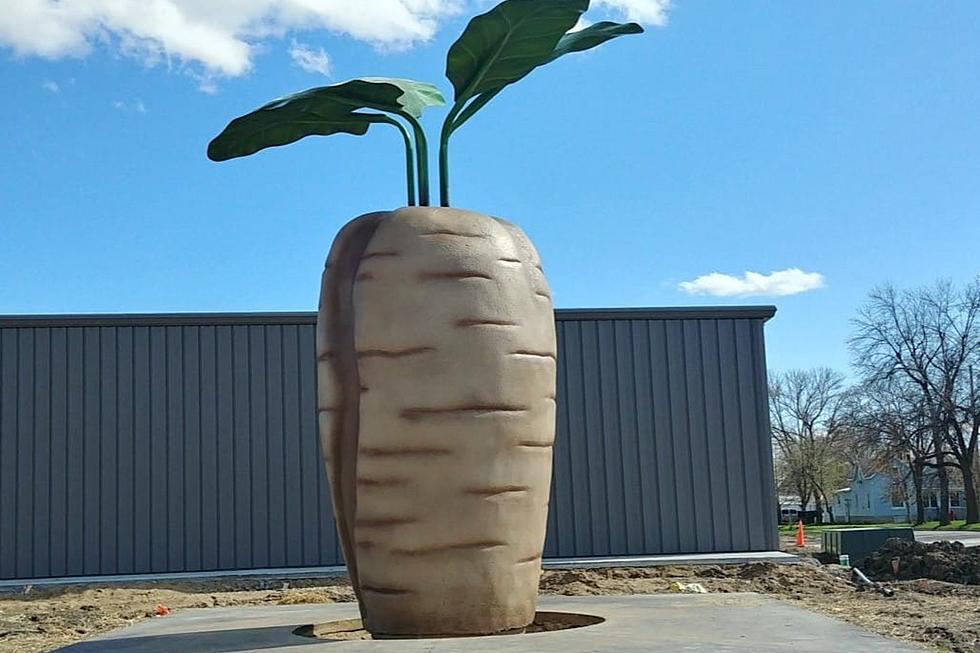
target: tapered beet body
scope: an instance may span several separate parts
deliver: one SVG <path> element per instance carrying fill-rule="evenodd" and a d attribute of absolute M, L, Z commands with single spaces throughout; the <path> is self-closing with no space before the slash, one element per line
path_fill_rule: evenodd
<path fill-rule="evenodd" d="M 361 216 L 344 227 L 333 244 L 324 273 L 317 330 L 319 425 L 338 529 L 366 628 L 376 635 L 483 634 L 524 627 L 533 621 L 549 497 L 555 421 L 556 345 L 552 302 L 536 251 L 522 231 L 508 222 L 476 213 L 447 208 L 413 207 Z"/>

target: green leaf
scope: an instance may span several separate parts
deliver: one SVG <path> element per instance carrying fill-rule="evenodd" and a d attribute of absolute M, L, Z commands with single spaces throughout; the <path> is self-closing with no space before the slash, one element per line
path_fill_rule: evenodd
<path fill-rule="evenodd" d="M 642 27 L 635 23 L 621 24 L 607 21 L 603 21 L 578 31 L 566 33 L 561 38 L 548 58 L 538 66 L 549 63 L 567 54 L 584 51 L 598 46 L 612 39 L 623 35 L 638 34 L 644 31 Z M 456 129 L 464 123 L 498 94 L 502 88 L 480 94 L 461 111 L 453 123 L 452 128 Z"/>
<path fill-rule="evenodd" d="M 341 133 L 364 135 L 372 123 L 388 121 L 385 116 L 347 112 L 330 115 L 301 111 L 294 108 L 285 107 L 276 109 L 263 108 L 235 119 L 209 144 L 207 152 L 208 158 L 214 161 L 222 161 L 250 155 L 267 148 L 289 144 L 308 136 L 317 135 L 326 136 Z"/>
<path fill-rule="evenodd" d="M 315 88 L 296 94 L 285 99 L 300 106 L 318 107 L 322 103 L 346 105 L 352 110 L 367 108 L 398 114 L 408 114 L 415 118 L 421 117 L 423 110 L 428 107 L 445 105 L 445 100 L 438 88 L 430 84 L 403 79 L 389 78 L 358 78 L 336 85 Z"/>
<path fill-rule="evenodd" d="M 506 0 L 487 12 L 472 19 L 460 37 L 451 47 L 448 54 L 446 74 L 454 86 L 456 106 L 481 93 L 494 92 L 521 79 L 538 66 L 548 61 L 560 39 L 575 25 L 589 5 L 589 0 Z"/>
<path fill-rule="evenodd" d="M 596 47 L 614 38 L 624 35 L 643 33 L 643 29 L 638 23 L 627 23 L 623 24 L 607 21 L 603 21 L 591 25 L 581 30 L 565 34 L 559 41 L 552 54 L 545 63 L 548 63 L 560 57 L 570 53 L 579 52 Z"/>
<path fill-rule="evenodd" d="M 415 118 L 420 118 L 425 108 L 445 105 L 446 101 L 439 89 L 431 84 L 404 79 L 392 78 L 377 78 L 371 77 L 352 80 L 343 85 L 352 96 L 362 101 L 364 107 L 397 113 L 396 107 Z M 391 94 L 387 87 L 392 86 L 400 89 L 401 95 L 395 97 L 395 102 L 391 103 Z"/>
<path fill-rule="evenodd" d="M 379 114 L 355 113 L 360 109 L 371 109 L 418 118 L 425 107 L 443 105 L 445 101 L 437 88 L 429 84 L 402 79 L 364 78 L 329 86 L 313 88 L 272 101 L 250 113 L 235 119 L 209 144 L 208 155 L 212 160 L 220 161 L 252 154 L 265 148 L 288 144 L 310 135 L 330 135 L 340 133 L 363 135 L 372 123 L 391 122 L 390 118 Z"/>

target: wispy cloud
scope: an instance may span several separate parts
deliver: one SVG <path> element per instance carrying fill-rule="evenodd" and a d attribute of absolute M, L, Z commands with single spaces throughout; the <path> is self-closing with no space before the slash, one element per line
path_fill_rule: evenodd
<path fill-rule="evenodd" d="M 256 55 L 268 47 L 268 42 L 298 33 L 324 32 L 365 42 L 387 51 L 403 49 L 430 40 L 447 20 L 461 13 L 483 11 L 489 4 L 484 0 L 234 0 L 151 0 L 18 0 L 6 5 L 0 15 L 0 47 L 12 50 L 17 56 L 55 59 L 87 56 L 96 48 L 109 47 L 123 56 L 134 58 L 149 66 L 164 64 L 183 70 L 198 80 L 203 91 L 213 91 L 219 78 L 245 75 L 252 69 Z M 666 24 L 669 0 L 594 0 L 590 20 L 612 15 L 652 25 Z M 328 53 L 295 43 L 291 53 L 298 66 L 323 74 L 331 68 Z"/>
<path fill-rule="evenodd" d="M 129 102 L 121 100 L 116 100 L 112 102 L 112 106 L 117 110 L 122 111 L 129 111 L 131 110 L 140 113 L 146 113 L 147 109 L 144 103 L 141 99 L 137 98 Z"/>
<path fill-rule="evenodd" d="M 61 89 L 59 84 L 56 81 L 47 80 L 42 83 L 42 88 L 52 93 L 59 93 Z"/>
<path fill-rule="evenodd" d="M 822 273 L 806 272 L 797 268 L 790 268 L 765 274 L 748 271 L 741 277 L 716 272 L 700 276 L 690 281 L 681 282 L 678 287 L 686 293 L 694 295 L 707 295 L 720 297 L 743 296 L 785 296 L 798 294 L 824 287 L 825 283 Z"/>
<path fill-rule="evenodd" d="M 293 39 L 289 52 L 290 57 L 298 67 L 307 72 L 320 74 L 329 77 L 331 73 L 331 61 L 328 55 L 322 47 L 315 50 L 309 46 Z"/>

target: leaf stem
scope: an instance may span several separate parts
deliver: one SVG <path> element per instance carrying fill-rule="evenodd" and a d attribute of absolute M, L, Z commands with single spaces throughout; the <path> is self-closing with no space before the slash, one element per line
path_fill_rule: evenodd
<path fill-rule="evenodd" d="M 408 121 L 413 131 L 416 149 L 418 177 L 419 206 L 430 206 L 430 201 L 428 161 L 428 152 L 427 141 L 424 130 L 418 120 L 413 116 L 406 112 L 400 112 L 397 114 Z"/>
<path fill-rule="evenodd" d="M 456 117 L 463 108 L 463 104 L 456 102 L 444 121 L 441 131 L 440 138 L 439 163 L 440 205 L 444 207 L 450 206 L 449 191 L 449 178 L 448 145 L 449 139 L 455 128 L 453 124 Z"/>
<path fill-rule="evenodd" d="M 415 156 L 411 138 L 408 132 L 400 122 L 391 118 L 385 117 L 384 121 L 395 126 L 402 135 L 404 142 L 406 154 L 407 201 L 408 206 L 416 206 L 415 185 Z"/>

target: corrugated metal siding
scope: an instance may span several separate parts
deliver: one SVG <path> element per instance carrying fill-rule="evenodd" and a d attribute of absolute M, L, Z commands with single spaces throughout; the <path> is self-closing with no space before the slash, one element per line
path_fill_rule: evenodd
<path fill-rule="evenodd" d="M 0 579 L 332 565 L 341 563 L 315 426 L 314 318 L 307 314 L 99 317 L 51 319 L 0 318 Z M 558 436 L 555 449 L 555 476 L 545 556 L 549 557 L 767 550 L 777 547 L 771 453 L 768 432 L 763 324 L 768 311 L 641 311 L 559 311 Z"/>

